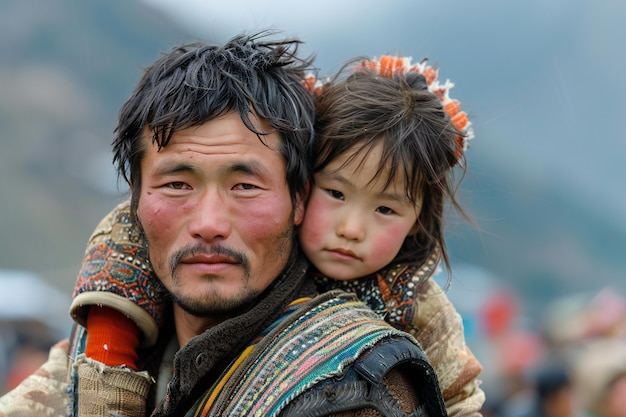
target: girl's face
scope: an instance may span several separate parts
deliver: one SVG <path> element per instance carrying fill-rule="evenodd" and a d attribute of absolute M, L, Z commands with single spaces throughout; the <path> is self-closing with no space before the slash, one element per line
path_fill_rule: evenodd
<path fill-rule="evenodd" d="M 299 235 L 300 242 L 307 257 L 325 276 L 339 280 L 350 280 L 368 275 L 382 268 L 393 260 L 408 235 L 415 233 L 415 226 L 421 207 L 421 198 L 416 205 L 410 201 L 406 195 L 404 178 L 399 174 L 389 186 L 385 188 L 386 170 L 372 182 L 378 168 L 382 145 L 377 145 L 364 157 L 357 157 L 342 167 L 355 149 L 350 150 L 338 157 L 323 170 L 315 174 L 315 183 L 310 196 L 304 220 Z"/>

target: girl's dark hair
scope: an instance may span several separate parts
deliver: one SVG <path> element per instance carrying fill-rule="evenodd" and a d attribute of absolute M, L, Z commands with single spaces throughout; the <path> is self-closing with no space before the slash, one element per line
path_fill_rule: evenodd
<path fill-rule="evenodd" d="M 346 64 L 333 79 L 327 82 L 316 96 L 316 143 L 314 172 L 320 171 L 341 154 L 357 149 L 346 161 L 363 157 L 375 146 L 382 143 L 382 156 L 374 180 L 386 172 L 386 185 L 390 184 L 397 175 L 403 176 L 406 187 L 406 196 L 415 204 L 422 197 L 422 208 L 417 220 L 417 231 L 412 242 L 404 245 L 413 248 L 411 256 L 418 255 L 422 260 L 439 247 L 445 266 L 450 267 L 444 236 L 443 220 L 446 201 L 463 216 L 469 220 L 455 198 L 459 183 L 465 173 L 465 165 L 462 154 L 460 160 L 455 156 L 457 137 L 463 134 L 455 128 L 438 97 L 429 91 L 424 76 L 414 72 L 384 76 L 371 69 L 370 65 L 357 65 L 363 58 L 359 58 Z M 456 181 L 455 166 L 459 167 L 461 177 Z"/>
<path fill-rule="evenodd" d="M 238 35 L 222 46 L 195 43 L 175 47 L 147 68 L 129 99 L 121 108 L 114 143 L 114 160 L 118 173 L 131 185 L 131 212 L 135 215 L 141 187 L 140 163 L 145 151 L 142 140 L 142 135 L 151 134 L 153 143 L 160 148 L 167 146 L 173 134 L 178 130 L 202 124 L 231 111 L 237 111 L 246 126 L 258 135 L 261 142 L 263 136 L 273 132 L 256 130 L 250 118 L 259 117 L 280 134 L 282 141 L 280 150 L 286 160 L 287 180 L 292 200 L 305 193 L 307 183 L 311 178 L 310 155 L 313 140 L 314 108 L 312 97 L 301 84 L 305 71 L 311 66 L 312 58 L 302 59 L 296 56 L 301 41 L 294 39 L 271 41 L 267 37 L 272 33 L 265 31 L 252 35 Z"/>

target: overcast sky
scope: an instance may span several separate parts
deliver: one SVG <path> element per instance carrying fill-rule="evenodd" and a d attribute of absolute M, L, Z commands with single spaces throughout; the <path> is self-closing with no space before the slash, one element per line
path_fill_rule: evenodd
<path fill-rule="evenodd" d="M 410 0 L 321 0 L 302 2 L 283 0 L 260 1 L 244 0 L 213 1 L 201 0 L 143 0 L 161 8 L 201 37 L 221 41 L 239 32 L 275 27 L 305 40 L 305 51 L 318 54 L 317 65 L 329 74 L 348 58 L 357 55 L 377 55 L 396 52 L 419 59 L 427 57 L 440 67 L 440 76 L 456 82 L 451 96 L 461 99 L 472 118 L 477 137 L 472 151 L 492 155 L 509 169 L 516 170 L 538 184 L 551 180 L 558 181 L 572 193 L 580 193 L 591 209 L 622 217 L 626 209 L 626 165 L 623 161 L 626 150 L 626 136 L 620 123 L 626 114 L 626 50 L 622 43 L 626 36 L 626 1 L 588 2 L 584 0 L 529 0 L 522 2 L 504 2 L 496 0 L 477 0 L 470 2 L 447 0 L 428 1 Z"/>

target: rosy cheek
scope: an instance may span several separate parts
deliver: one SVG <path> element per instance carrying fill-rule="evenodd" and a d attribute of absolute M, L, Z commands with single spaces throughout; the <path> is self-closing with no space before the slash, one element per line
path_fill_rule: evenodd
<path fill-rule="evenodd" d="M 304 238 L 310 242 L 315 242 L 328 233 L 330 233 L 330 220 L 334 217 L 332 212 L 322 198 L 316 198 L 315 194 L 310 200 L 307 206 L 304 219 L 303 230 Z"/>
<path fill-rule="evenodd" d="M 138 209 L 138 214 L 145 231 L 148 236 L 153 235 L 152 231 L 159 230 L 159 235 L 163 235 L 172 229 L 172 221 L 180 217 L 179 215 L 175 215 L 176 208 L 169 204 L 153 199 L 145 199 L 144 201 L 140 201 Z"/>
<path fill-rule="evenodd" d="M 301 233 L 302 241 L 309 246 L 312 246 L 316 244 L 320 241 L 320 234 L 314 232 L 309 229 L 302 229 Z"/>
<path fill-rule="evenodd" d="M 280 201 L 265 200 L 264 202 L 256 204 L 253 206 L 248 206 L 240 211 L 233 211 L 234 215 L 233 221 L 239 225 L 234 227 L 247 230 L 247 233 L 251 233 L 250 237 L 262 236 L 261 237 L 274 235 L 283 230 L 289 217 L 291 205 Z"/>
<path fill-rule="evenodd" d="M 301 232 L 303 240 L 310 244 L 315 244 L 319 242 L 330 232 L 329 227 L 329 223 L 323 211 L 313 206 L 309 206 L 305 215 L 304 223 Z"/>
<path fill-rule="evenodd" d="M 381 237 L 381 241 L 386 245 L 392 247 L 400 247 L 404 241 L 405 238 L 408 232 L 407 228 L 403 224 L 389 226 L 386 230 L 386 234 L 385 232 Z"/>
<path fill-rule="evenodd" d="M 407 232 L 406 228 L 402 225 L 396 226 L 394 225 L 387 228 L 384 233 L 379 234 L 374 241 L 375 243 L 371 255 L 373 260 L 386 264 L 392 260 L 401 247 Z"/>

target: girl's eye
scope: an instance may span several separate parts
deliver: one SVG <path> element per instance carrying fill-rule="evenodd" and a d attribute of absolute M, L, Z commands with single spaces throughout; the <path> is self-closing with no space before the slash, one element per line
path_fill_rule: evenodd
<path fill-rule="evenodd" d="M 339 200 L 344 200 L 344 196 L 342 192 L 336 190 L 332 190 L 331 189 L 327 190 L 328 194 L 332 197 Z"/>
<path fill-rule="evenodd" d="M 384 206 L 379 206 L 376 211 L 384 215 L 390 215 L 395 213 L 394 210 L 388 207 Z"/>

